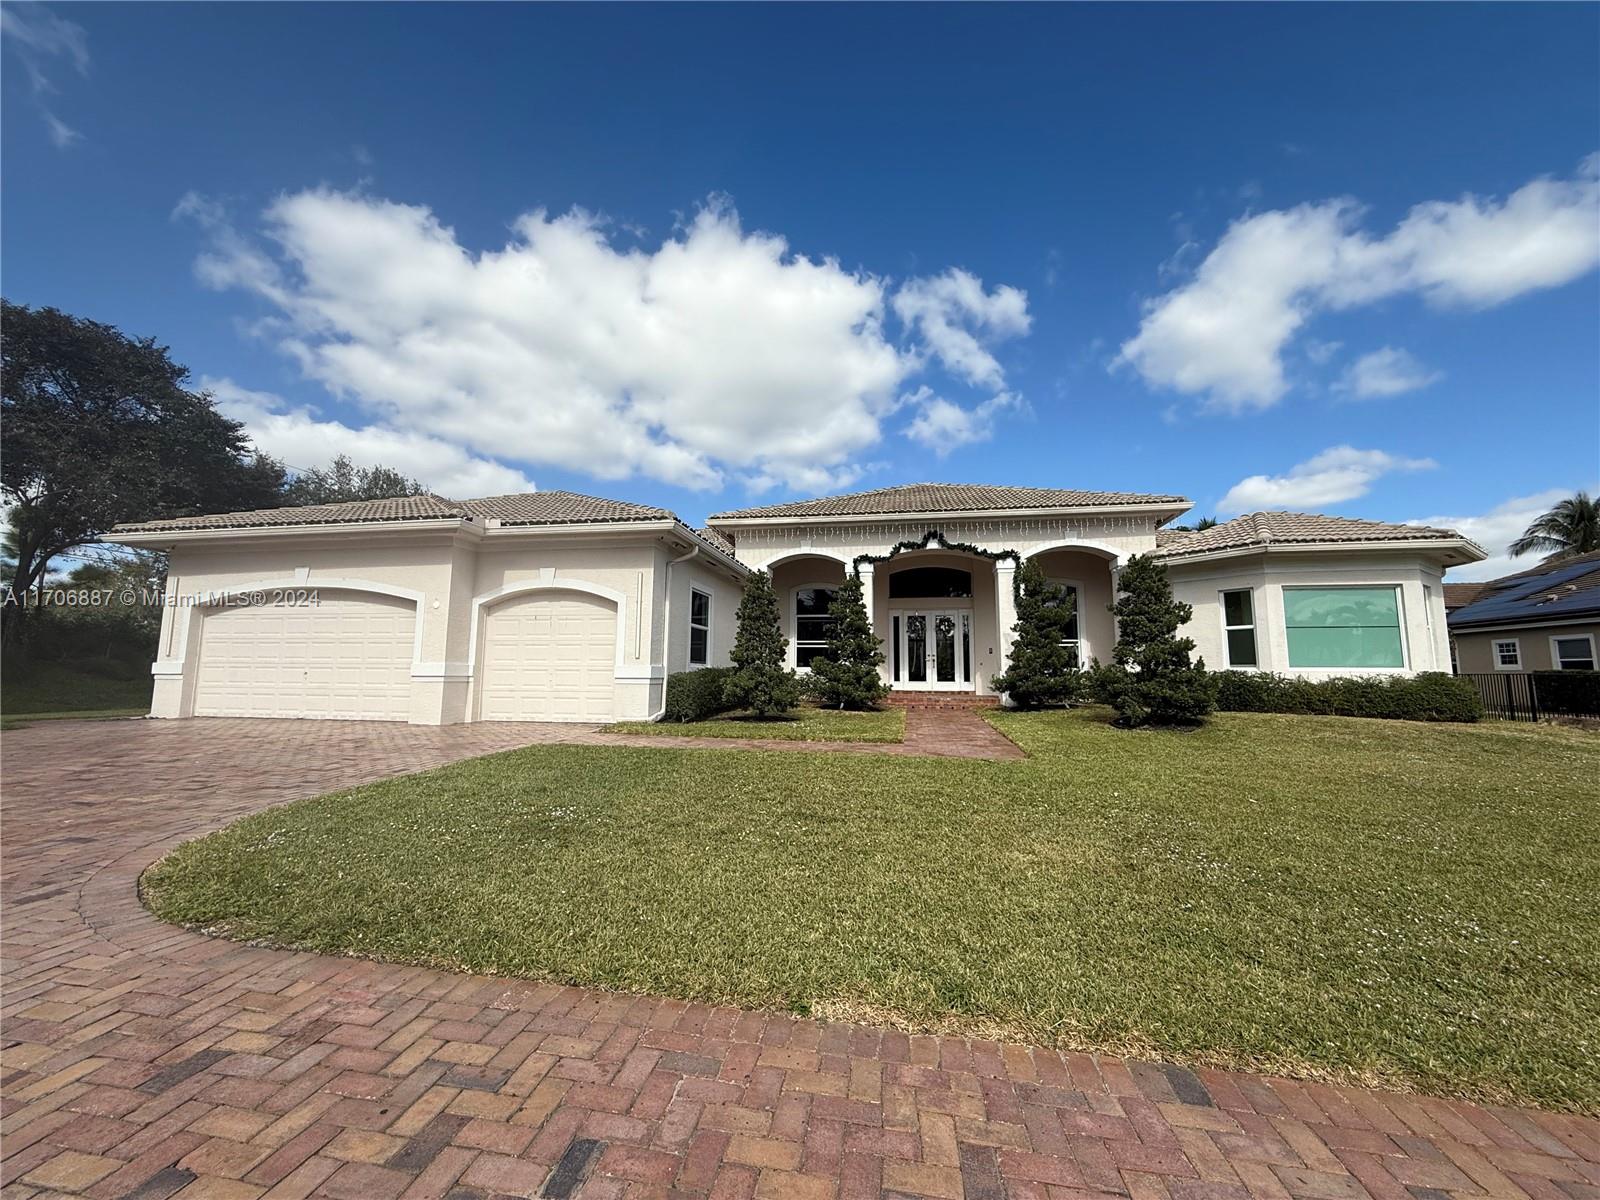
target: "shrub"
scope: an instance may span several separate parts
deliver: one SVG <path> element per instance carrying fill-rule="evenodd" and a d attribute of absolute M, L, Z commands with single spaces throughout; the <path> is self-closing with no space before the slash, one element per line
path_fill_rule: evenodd
<path fill-rule="evenodd" d="M 879 674 L 884 658 L 877 635 L 870 624 L 860 579 L 851 572 L 836 592 L 828 610 L 833 621 L 825 653 L 811 661 L 811 680 L 805 690 L 822 704 L 830 707 L 861 710 L 875 708 L 888 690 Z"/>
<path fill-rule="evenodd" d="M 1201 721 L 1214 707 L 1215 685 L 1202 660 L 1191 660 L 1194 640 L 1178 636 L 1178 629 L 1192 617 L 1192 606 L 1175 600 L 1164 566 L 1147 556 L 1135 555 L 1128 562 L 1119 575 L 1120 596 L 1111 608 L 1117 617 L 1119 636 L 1113 652 L 1113 667 L 1098 669 L 1095 686 L 1118 711 L 1120 722 L 1126 726 L 1191 724 Z"/>
<path fill-rule="evenodd" d="M 778 603 L 768 573 L 756 570 L 747 579 L 737 614 L 738 627 L 731 655 L 733 667 L 725 681 L 724 700 L 728 707 L 748 710 L 757 717 L 771 717 L 788 712 L 798 703 L 800 691 L 795 674 L 784 665 L 787 643 L 781 632 Z"/>
<path fill-rule="evenodd" d="M 1600 671 L 1535 671 L 1530 682 L 1534 688 L 1541 713 L 1558 714 L 1591 715 L 1600 714 Z"/>
<path fill-rule="evenodd" d="M 992 680 L 992 686 L 1020 708 L 1032 709 L 1069 703 L 1082 693 L 1082 682 L 1063 641 L 1067 638 L 1073 613 L 1072 600 L 1064 588 L 1050 582 L 1035 559 L 1025 560 L 1018 579 L 1017 622 L 1011 627 L 1015 635 L 1006 672 Z"/>
<path fill-rule="evenodd" d="M 1482 703 L 1475 688 L 1465 680 L 1434 671 L 1410 677 L 1339 677 L 1320 681 L 1292 678 L 1265 672 L 1225 671 L 1217 674 L 1217 708 L 1222 711 L 1271 712 L 1305 715 L 1330 715 L 1424 721 L 1474 722 L 1483 716 Z"/>
<path fill-rule="evenodd" d="M 725 699 L 725 690 L 728 677 L 731 673 L 729 668 L 708 667 L 669 675 L 666 683 L 665 703 L 662 721 L 689 722 L 707 719 L 729 709 Z"/>

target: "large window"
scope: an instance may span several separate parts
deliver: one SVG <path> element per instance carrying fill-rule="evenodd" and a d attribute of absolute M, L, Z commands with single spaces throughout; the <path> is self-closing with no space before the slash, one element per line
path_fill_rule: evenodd
<path fill-rule="evenodd" d="M 1552 665 L 1558 670 L 1578 670 L 1593 671 L 1596 667 L 1595 645 L 1591 635 L 1580 635 L 1571 637 L 1551 637 Z"/>
<path fill-rule="evenodd" d="M 1231 668 L 1247 667 L 1252 668 L 1259 666 L 1253 608 L 1253 592 L 1249 589 L 1223 591 L 1222 599 L 1227 665 Z"/>
<path fill-rule="evenodd" d="M 692 588 L 690 592 L 689 633 L 689 665 L 706 666 L 709 661 L 709 642 L 711 597 L 708 593 Z"/>
<path fill-rule="evenodd" d="M 1290 667 L 1312 668 L 1396 668 L 1405 666 L 1400 625 L 1398 588 L 1382 587 L 1285 588 L 1283 595 Z"/>
<path fill-rule="evenodd" d="M 821 587 L 804 587 L 795 591 L 795 633 L 796 665 L 800 668 L 809 668 L 812 659 L 824 653 L 828 639 L 834 624 L 834 618 L 828 615 L 834 595 L 833 589 Z"/>

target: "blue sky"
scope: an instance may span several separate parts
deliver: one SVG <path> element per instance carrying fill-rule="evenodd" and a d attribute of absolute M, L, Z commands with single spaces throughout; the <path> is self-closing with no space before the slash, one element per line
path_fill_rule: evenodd
<path fill-rule="evenodd" d="M 1495 548 L 1551 497 L 1600 480 L 1600 6 L 616 6 L 5 5 L 3 289 L 16 302 L 52 305 L 164 341 L 271 452 L 302 468 L 340 452 L 396 465 L 446 493 L 562 487 L 670 506 L 692 521 L 723 507 L 926 479 L 1185 493 L 1203 514 L 1287 507 L 1400 520 L 1450 518 Z"/>

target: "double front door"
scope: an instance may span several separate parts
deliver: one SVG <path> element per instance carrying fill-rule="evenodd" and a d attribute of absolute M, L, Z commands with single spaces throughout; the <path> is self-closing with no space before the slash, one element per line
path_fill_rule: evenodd
<path fill-rule="evenodd" d="M 972 687 L 972 634 L 970 610 L 901 610 L 892 615 L 891 663 L 894 688 L 962 691 Z"/>

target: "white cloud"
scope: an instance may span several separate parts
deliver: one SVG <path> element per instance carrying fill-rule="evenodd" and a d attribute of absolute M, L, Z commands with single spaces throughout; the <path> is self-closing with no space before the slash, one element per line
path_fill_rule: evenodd
<path fill-rule="evenodd" d="M 715 199 L 654 250 L 613 245 L 606 221 L 578 209 L 554 218 L 541 210 L 520 217 L 506 246 L 474 255 L 428 209 L 322 188 L 281 197 L 264 214 L 272 251 L 231 229 L 214 203 L 186 196 L 175 215 L 196 219 L 209 237 L 196 272 L 207 287 L 247 289 L 268 301 L 277 312 L 274 334 L 307 374 L 393 430 L 420 433 L 498 459 L 558 465 L 609 480 L 639 474 L 690 487 L 717 488 L 730 472 L 757 486 L 815 487 L 859 472 L 857 455 L 880 440 L 904 384 L 934 359 L 962 378 L 999 388 L 1005 378 L 987 346 L 1027 329 L 1025 296 L 1011 287 L 989 290 L 965 271 L 908 281 L 894 298 L 882 278 L 794 253 L 779 235 L 744 231 L 733 208 Z M 905 350 L 892 343 L 883 326 L 890 304 L 905 311 L 914 336 Z"/>
<path fill-rule="evenodd" d="M 87 74 L 90 63 L 86 31 L 76 23 L 60 18 L 38 3 L 9 3 L 0 8 L 0 38 L 12 49 L 28 76 L 33 96 L 52 142 L 58 149 L 66 149 L 82 139 L 82 135 L 59 118 L 43 98 L 59 91 L 47 69 L 58 59 L 64 59 L 81 75 Z"/>
<path fill-rule="evenodd" d="M 1240 481 L 1219 501 L 1219 511 L 1229 515 L 1258 510 L 1312 510 L 1365 496 L 1380 477 L 1393 472 L 1432 469 L 1437 465 L 1433 460 L 1404 458 L 1377 450 L 1362 450 L 1347 446 L 1335 446 L 1277 476 L 1255 475 Z"/>
<path fill-rule="evenodd" d="M 1361 399 L 1387 397 L 1425 388 L 1443 379 L 1443 373 L 1427 367 L 1402 348 L 1384 347 L 1362 356 L 1348 367 L 1334 386 L 1335 391 Z"/>
<path fill-rule="evenodd" d="M 893 307 L 900 320 L 920 334 L 927 348 L 947 370 L 977 387 L 1000 388 L 1004 383 L 1004 372 L 987 347 L 994 342 L 1028 333 L 1031 323 L 1024 292 L 1004 284 L 987 293 L 980 279 L 957 267 L 936 277 L 909 280 L 894 294 Z"/>
<path fill-rule="evenodd" d="M 1535 178 L 1501 202 L 1473 196 L 1419 204 L 1386 236 L 1374 238 L 1358 227 L 1363 211 L 1352 200 L 1340 199 L 1251 215 L 1233 224 L 1187 282 L 1148 303 L 1138 333 L 1123 344 L 1115 365 L 1130 364 L 1150 385 L 1204 396 L 1209 406 L 1235 412 L 1271 407 L 1288 391 L 1282 352 L 1318 312 L 1363 306 L 1394 295 L 1414 293 L 1436 306 L 1490 307 L 1526 293 L 1571 282 L 1600 264 L 1600 155 L 1589 156 L 1572 179 Z"/>
<path fill-rule="evenodd" d="M 534 490 L 534 483 L 519 471 L 486 458 L 471 455 L 451 443 L 413 431 L 403 431 L 374 425 L 358 428 L 319 418 L 304 407 L 292 407 L 274 393 L 246 389 L 226 378 L 201 377 L 200 387 L 213 394 L 220 412 L 242 423 L 258 448 L 295 468 L 325 467 L 336 455 L 346 454 L 359 466 L 385 465 L 421 482 L 439 495 L 460 499 Z"/>
<path fill-rule="evenodd" d="M 904 431 L 907 437 L 932 450 L 942 459 L 961 446 L 989 440 L 993 435 L 995 418 L 1001 413 L 1020 406 L 1020 399 L 1013 394 L 1003 392 L 972 408 L 965 408 L 933 393 L 931 388 L 924 386 L 903 400 L 917 410 L 917 414 Z"/>
<path fill-rule="evenodd" d="M 1482 562 L 1450 570 L 1448 577 L 1451 582 L 1460 582 L 1493 579 L 1536 565 L 1542 556 L 1536 553 L 1513 558 L 1508 549 L 1511 542 L 1523 534 L 1530 524 L 1560 500 L 1572 497 L 1579 487 L 1550 489 L 1531 495 L 1509 499 L 1482 514 L 1429 516 L 1406 523 L 1454 529 L 1476 542 L 1491 555 Z"/>
<path fill-rule="evenodd" d="M 1330 341 L 1310 339 L 1305 344 L 1305 352 L 1308 359 L 1313 363 L 1319 365 L 1325 365 L 1337 354 L 1342 347 L 1343 343 L 1335 340 Z"/>

